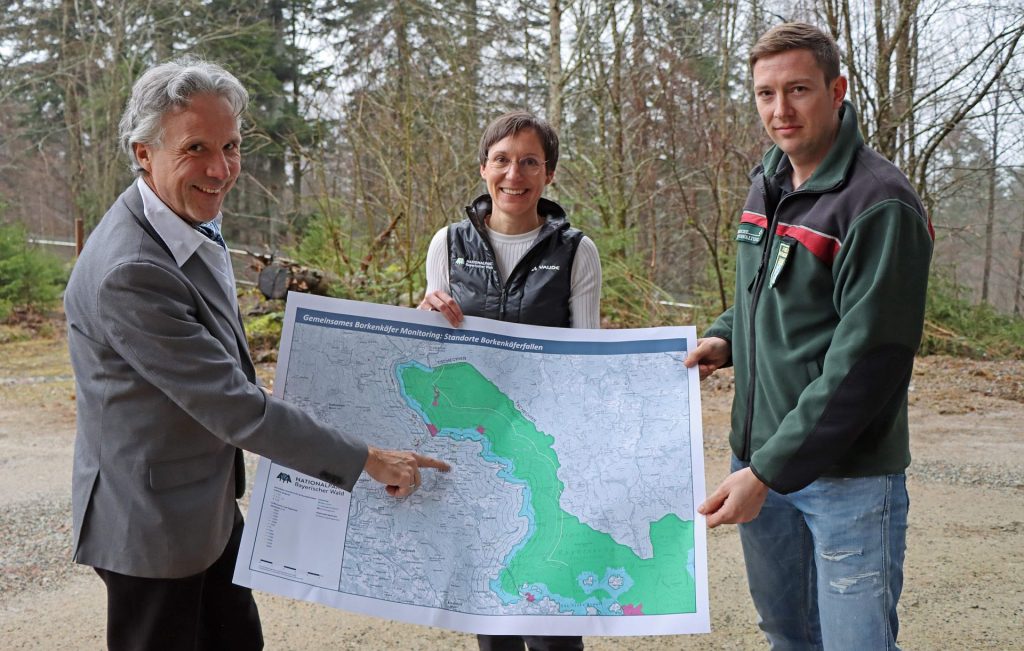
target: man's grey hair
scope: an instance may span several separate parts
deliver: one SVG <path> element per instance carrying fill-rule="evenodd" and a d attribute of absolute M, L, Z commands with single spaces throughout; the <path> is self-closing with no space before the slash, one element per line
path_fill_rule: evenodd
<path fill-rule="evenodd" d="M 129 158 L 132 171 L 138 176 L 144 171 L 134 152 L 132 144 L 137 143 L 159 147 L 162 135 L 161 121 L 164 115 L 172 109 L 187 107 L 195 95 L 210 93 L 220 96 L 229 101 L 241 127 L 241 116 L 248 104 L 248 93 L 236 77 L 217 64 L 192 57 L 183 57 L 151 67 L 135 83 L 119 124 L 119 145 Z"/>

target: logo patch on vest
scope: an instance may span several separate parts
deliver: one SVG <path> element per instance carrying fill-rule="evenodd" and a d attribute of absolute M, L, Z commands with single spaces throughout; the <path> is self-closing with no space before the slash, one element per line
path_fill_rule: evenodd
<path fill-rule="evenodd" d="M 544 264 L 535 266 L 531 270 L 531 272 L 535 272 L 539 270 L 560 271 L 560 265 L 542 265 Z"/>
<path fill-rule="evenodd" d="M 493 270 L 495 264 L 491 261 L 483 260 L 467 260 L 461 257 L 460 257 L 455 260 L 455 264 L 469 268 L 489 270 Z"/>

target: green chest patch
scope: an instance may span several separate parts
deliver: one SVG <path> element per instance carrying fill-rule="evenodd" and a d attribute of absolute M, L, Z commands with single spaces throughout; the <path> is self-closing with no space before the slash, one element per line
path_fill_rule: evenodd
<path fill-rule="evenodd" d="M 752 244 L 759 244 L 764 236 L 765 228 L 749 223 L 740 223 L 736 237 L 736 241 Z"/>

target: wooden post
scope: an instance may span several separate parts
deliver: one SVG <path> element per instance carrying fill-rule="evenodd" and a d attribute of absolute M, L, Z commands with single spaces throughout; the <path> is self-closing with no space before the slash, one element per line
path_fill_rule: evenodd
<path fill-rule="evenodd" d="M 75 252 L 76 258 L 81 254 L 84 243 L 84 222 L 82 218 L 75 218 Z"/>

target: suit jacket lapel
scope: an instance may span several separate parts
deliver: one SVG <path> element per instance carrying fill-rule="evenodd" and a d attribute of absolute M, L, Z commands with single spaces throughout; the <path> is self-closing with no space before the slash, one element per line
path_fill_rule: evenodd
<path fill-rule="evenodd" d="M 234 307 L 223 287 L 214 276 L 214 271 L 210 269 L 197 253 L 194 253 L 181 268 L 186 277 L 192 282 L 206 302 L 226 320 L 235 336 L 237 346 L 240 353 L 239 357 L 246 374 L 251 380 L 255 380 L 255 369 L 251 361 L 240 313 Z M 170 249 L 146 218 L 141 193 L 134 185 L 121 196 L 133 218 L 146 233 L 155 240 L 173 261 L 173 256 Z"/>
<path fill-rule="evenodd" d="M 255 370 L 252 365 L 240 314 L 234 307 L 222 284 L 214 276 L 214 271 L 210 269 L 198 254 L 193 254 L 181 269 L 190 280 L 207 302 L 229 323 L 236 340 L 236 344 L 240 353 L 239 357 L 246 374 L 251 379 L 255 379 Z"/>

